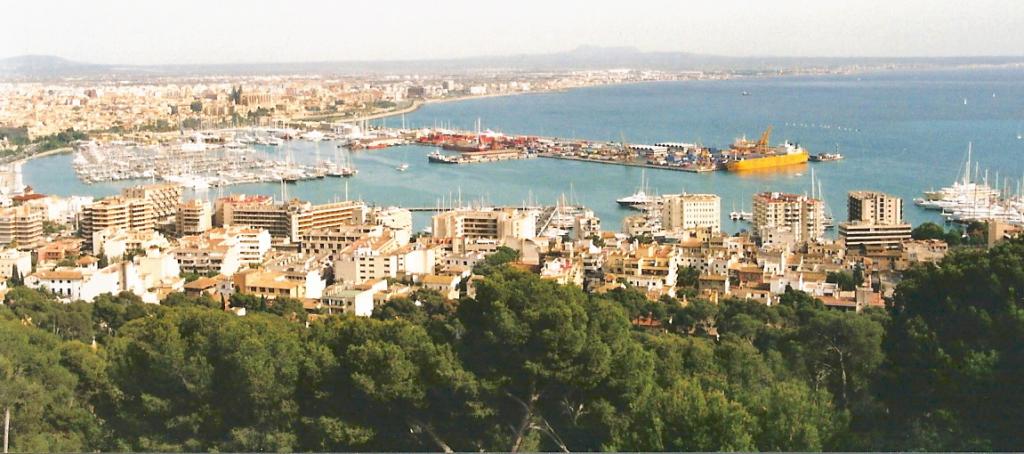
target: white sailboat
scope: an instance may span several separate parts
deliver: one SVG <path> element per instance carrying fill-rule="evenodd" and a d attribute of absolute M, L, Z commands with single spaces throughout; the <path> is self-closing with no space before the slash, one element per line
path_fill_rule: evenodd
<path fill-rule="evenodd" d="M 811 172 L 811 198 L 815 198 L 821 200 L 823 207 L 823 213 L 824 217 L 823 222 L 825 229 L 833 229 L 835 226 L 835 221 L 829 206 L 823 195 L 821 188 L 821 183 L 820 179 L 815 180 L 814 170 L 812 167 Z"/>
<path fill-rule="evenodd" d="M 938 190 L 924 191 L 924 198 L 915 199 L 915 204 L 924 208 L 939 210 L 952 208 L 958 206 L 980 204 L 986 205 L 995 202 L 999 197 L 999 190 L 989 187 L 987 182 L 972 181 L 971 175 L 972 153 L 972 144 L 969 143 L 965 165 L 959 179 L 950 186 Z"/>
<path fill-rule="evenodd" d="M 345 166 L 341 170 L 341 177 L 350 177 L 354 176 L 358 173 L 358 169 L 356 168 L 352 159 L 350 150 L 346 150 L 345 154 L 346 158 Z"/>
<path fill-rule="evenodd" d="M 739 211 L 735 211 L 735 203 L 732 210 L 729 215 L 731 221 L 737 222 L 741 221 L 746 222 L 752 221 L 753 217 L 753 213 L 748 211 L 744 211 L 742 203 Z"/>

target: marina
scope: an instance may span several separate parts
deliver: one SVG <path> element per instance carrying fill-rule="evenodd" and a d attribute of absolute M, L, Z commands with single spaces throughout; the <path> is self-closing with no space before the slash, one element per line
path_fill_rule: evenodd
<path fill-rule="evenodd" d="M 294 166 L 290 163 L 266 158 L 247 149 L 218 145 L 209 147 L 200 140 L 199 142 L 186 142 L 170 145 L 153 145 L 143 146 L 131 143 L 117 143 L 102 145 L 91 142 L 77 145 L 72 163 L 77 177 L 86 183 L 92 183 L 125 180 L 156 179 L 177 183 L 192 189 L 199 189 L 227 184 L 266 182 L 290 178 L 304 178 L 314 176 L 311 168 Z"/>
<path fill-rule="evenodd" d="M 980 221 L 997 220 L 1011 225 L 1024 226 L 1024 178 L 1014 181 L 1005 178 L 1001 187 L 998 172 L 994 177 L 994 181 L 990 186 L 988 169 L 982 176 L 978 163 L 972 168 L 973 144 L 968 144 L 968 150 L 958 180 L 951 185 L 938 190 L 924 191 L 924 197 L 913 199 L 916 205 L 926 209 L 939 211 L 947 221 L 965 223 Z"/>

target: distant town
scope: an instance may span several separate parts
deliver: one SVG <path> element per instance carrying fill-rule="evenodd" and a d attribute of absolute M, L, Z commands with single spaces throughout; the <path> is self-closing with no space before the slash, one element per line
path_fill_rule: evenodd
<path fill-rule="evenodd" d="M 0 82 L 0 153 L 22 156 L 65 146 L 72 140 L 88 137 L 101 141 L 120 140 L 151 142 L 168 139 L 179 132 L 245 126 L 269 126 L 323 129 L 334 123 L 359 121 L 396 115 L 414 110 L 424 103 L 492 96 L 503 96 L 564 90 L 591 86 L 656 81 L 715 79 L 810 74 L 843 74 L 853 72 L 892 69 L 892 65 L 851 65 L 756 70 L 668 71 L 664 70 L 608 69 L 533 72 L 525 71 L 486 71 L 460 72 L 449 75 L 425 74 L 401 74 L 366 76 L 336 76 L 316 74 L 245 76 L 236 75 L 182 76 L 127 75 L 114 78 L 107 74 L 96 76 L 36 78 L 13 78 Z"/>

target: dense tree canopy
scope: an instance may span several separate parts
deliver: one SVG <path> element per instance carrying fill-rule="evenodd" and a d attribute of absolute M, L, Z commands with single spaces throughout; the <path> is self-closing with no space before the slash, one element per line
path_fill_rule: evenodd
<path fill-rule="evenodd" d="M 987 252 L 967 250 L 957 252 L 937 266 L 914 269 L 899 288 L 894 299 L 893 318 L 884 346 L 886 358 L 879 391 L 892 416 L 892 429 L 910 434 L 903 449 L 1021 450 L 1018 422 L 1024 419 L 1024 395 L 1020 391 L 1024 382 L 1024 316 L 1021 295 L 1024 290 L 1024 243 L 1016 241 L 997 246 Z"/>
<path fill-rule="evenodd" d="M 988 250 L 961 250 L 937 265 L 912 269 L 899 286 L 889 311 L 833 312 L 804 292 L 788 292 L 773 306 L 729 298 L 716 304 L 701 299 L 648 301 L 640 291 L 629 287 L 596 296 L 494 263 L 488 264 L 487 277 L 476 285 L 476 297 L 453 302 L 427 290 L 380 305 L 370 319 L 347 316 L 300 317 L 297 302 L 238 297 L 226 302 L 173 294 L 160 305 L 146 305 L 130 294 L 100 296 L 94 303 L 59 304 L 50 295 L 16 286 L 0 309 L 0 410 L 11 411 L 11 448 L 20 451 L 88 451 L 101 450 L 218 451 L 725 450 L 778 450 L 1021 449 L 1016 423 L 1023 419 L 1024 321 L 1020 293 L 1024 286 L 1024 243 L 1013 242 Z M 250 308 L 244 317 L 222 310 L 225 302 Z M 639 315 L 659 322 L 642 328 L 630 324 Z"/>

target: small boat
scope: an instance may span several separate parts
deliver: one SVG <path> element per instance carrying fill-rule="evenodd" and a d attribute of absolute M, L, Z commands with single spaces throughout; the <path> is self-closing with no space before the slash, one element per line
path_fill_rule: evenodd
<path fill-rule="evenodd" d="M 399 165 L 395 169 L 400 172 L 404 172 L 408 170 L 409 166 L 407 162 L 407 153 L 403 153 L 403 162 Z"/>
<path fill-rule="evenodd" d="M 735 221 L 751 221 L 753 218 L 753 213 L 740 210 L 741 211 L 733 211 L 729 213 L 730 220 Z"/>
<path fill-rule="evenodd" d="M 820 153 L 810 156 L 809 160 L 813 162 L 821 162 L 836 161 L 841 160 L 845 157 L 839 152 L 839 148 L 837 143 L 836 147 L 836 151 L 833 153 Z"/>
<path fill-rule="evenodd" d="M 836 153 L 820 153 L 818 154 L 810 156 L 809 160 L 813 162 L 821 162 L 836 161 L 844 159 L 843 155 Z"/>
<path fill-rule="evenodd" d="M 750 96 L 750 93 L 747 91 L 742 91 L 741 95 L 744 96 Z"/>
<path fill-rule="evenodd" d="M 432 163 L 451 164 L 459 164 L 459 159 L 455 157 L 445 155 L 437 151 L 435 151 L 428 154 L 428 161 Z"/>

